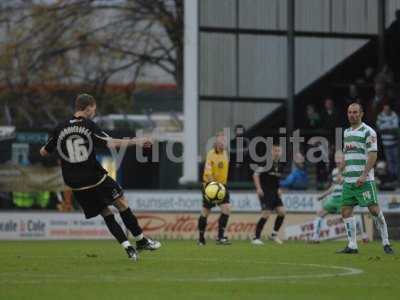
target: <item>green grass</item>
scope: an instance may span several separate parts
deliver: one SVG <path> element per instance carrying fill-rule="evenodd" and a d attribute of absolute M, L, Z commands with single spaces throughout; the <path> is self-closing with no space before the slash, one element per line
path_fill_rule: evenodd
<path fill-rule="evenodd" d="M 159 251 L 142 253 L 139 262 L 135 263 L 129 261 L 118 244 L 113 241 L 48 241 L 44 242 L 0 242 L 0 300 L 47 299 L 55 300 L 72 299 L 214 299 L 350 299 L 399 299 L 400 291 L 400 255 L 390 256 L 384 254 L 379 243 L 360 245 L 360 255 L 340 255 L 333 253 L 344 246 L 344 242 L 328 242 L 317 245 L 309 245 L 299 242 L 291 242 L 280 246 L 269 243 L 262 247 L 253 246 L 246 242 L 236 242 L 231 246 L 216 246 L 211 241 L 204 247 L 199 247 L 192 241 L 164 241 L 163 246 Z M 349 269 L 338 269 L 337 266 L 363 270 L 360 274 L 341 276 Z M 393 245 L 400 252 L 400 243 Z"/>

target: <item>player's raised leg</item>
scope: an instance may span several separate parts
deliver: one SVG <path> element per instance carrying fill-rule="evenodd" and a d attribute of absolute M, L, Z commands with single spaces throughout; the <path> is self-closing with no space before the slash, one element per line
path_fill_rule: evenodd
<path fill-rule="evenodd" d="M 230 211 L 230 203 L 224 203 L 220 205 L 221 213 L 218 222 L 218 233 L 217 244 L 222 245 L 230 245 L 231 243 L 228 238 L 224 235 L 227 224 L 229 219 Z"/>
<path fill-rule="evenodd" d="M 329 196 L 322 205 L 322 209 L 318 213 L 318 215 L 313 224 L 313 234 L 311 242 L 315 243 L 319 243 L 320 237 L 320 233 L 323 222 L 325 216 L 329 214 L 340 214 L 342 205 L 343 181 L 344 183 L 343 173 L 345 166 L 345 161 L 343 153 L 341 150 L 335 152 L 335 158 L 334 156 L 336 167 L 332 171 L 331 175 L 332 179 L 332 182 L 330 187 L 320 195 L 316 198 L 319 202 Z"/>
<path fill-rule="evenodd" d="M 318 217 L 314 220 L 313 227 L 313 234 L 311 242 L 314 243 L 319 243 L 320 237 L 320 233 L 323 222 L 325 217 L 329 214 L 340 214 L 341 210 L 342 200 L 341 201 L 342 197 L 341 195 L 339 196 L 332 196 L 323 203 L 322 208 L 318 213 Z M 338 184 L 335 185 L 338 186 Z"/>
<path fill-rule="evenodd" d="M 378 205 L 373 205 L 368 207 L 369 210 L 373 217 L 374 221 L 375 224 L 380 234 L 384 251 L 388 254 L 394 254 L 394 252 L 390 245 L 387 226 L 385 218 L 382 211 L 380 209 Z"/>
<path fill-rule="evenodd" d="M 155 250 L 161 247 L 161 243 L 157 241 L 144 236 L 141 228 L 136 217 L 132 212 L 128 205 L 127 201 L 123 196 L 115 200 L 113 204 L 119 211 L 122 220 L 127 229 L 131 232 L 134 237 L 136 241 L 136 246 L 137 250 Z"/>
<path fill-rule="evenodd" d="M 75 100 L 75 112 L 73 117 L 59 124 L 53 131 L 46 144 L 39 151 L 40 155 L 44 157 L 56 151 L 61 161 L 62 174 L 65 184 L 71 188 L 76 199 L 84 212 L 86 218 L 93 218 L 100 214 L 102 215 L 108 228 L 113 235 L 126 249 L 130 249 L 125 235 L 107 207 L 113 205 L 117 207 L 126 226 L 140 241 L 137 248 L 144 247 L 152 250 L 160 247 L 159 243 L 143 237 L 141 230 L 136 218 L 131 212 L 123 195 L 122 188 L 112 178 L 108 176 L 106 171 L 96 159 L 96 147 L 103 147 L 116 148 L 135 145 L 147 147 L 151 145 L 151 139 L 146 138 L 116 139 L 110 137 L 97 126 L 92 120 L 96 114 L 97 105 L 93 96 L 86 94 L 79 94 Z M 70 146 L 79 140 L 79 148 Z M 133 258 L 136 253 L 127 252 Z"/>
<path fill-rule="evenodd" d="M 316 214 L 318 215 L 313 222 L 313 234 L 311 242 L 315 243 L 319 243 L 320 239 L 320 233 L 324 218 L 328 213 L 323 209 Z"/>
<path fill-rule="evenodd" d="M 120 225 L 116 222 L 115 217 L 111 210 L 107 207 L 108 208 L 103 209 L 101 213 L 101 214 L 104 219 L 106 225 L 110 232 L 121 245 L 125 250 L 127 253 L 129 258 L 135 261 L 138 259 L 138 255 L 136 250 L 135 249 L 130 243 L 126 235 Z"/>
<path fill-rule="evenodd" d="M 199 234 L 198 245 L 203 246 L 206 244 L 205 235 L 205 233 L 207 225 L 207 219 L 211 211 L 209 208 L 203 207 L 200 215 L 198 221 L 198 228 Z"/>

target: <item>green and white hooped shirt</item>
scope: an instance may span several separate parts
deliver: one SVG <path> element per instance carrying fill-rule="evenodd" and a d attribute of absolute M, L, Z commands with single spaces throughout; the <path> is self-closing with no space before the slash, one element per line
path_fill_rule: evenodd
<path fill-rule="evenodd" d="M 375 131 L 369 126 L 363 123 L 356 129 L 351 128 L 347 128 L 344 132 L 344 148 L 345 162 L 344 181 L 347 183 L 355 183 L 361 175 L 365 168 L 367 161 L 368 153 L 373 151 L 377 152 L 377 135 Z M 367 181 L 374 181 L 374 171 L 375 170 L 371 169 L 368 174 Z"/>
<path fill-rule="evenodd" d="M 331 196 L 334 197 L 342 197 L 343 187 L 342 183 L 340 183 L 340 177 L 341 173 L 339 169 L 338 168 L 334 168 L 332 172 L 332 182 L 334 185 L 334 187 Z"/>

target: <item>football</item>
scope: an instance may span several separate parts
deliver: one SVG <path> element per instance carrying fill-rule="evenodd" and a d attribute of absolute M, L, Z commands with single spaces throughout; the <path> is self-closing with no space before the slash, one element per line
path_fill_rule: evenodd
<path fill-rule="evenodd" d="M 226 189 L 224 185 L 220 183 L 216 182 L 211 182 L 207 184 L 205 188 L 205 195 L 208 201 L 210 201 L 216 203 L 222 202 L 224 200 L 226 193 Z"/>

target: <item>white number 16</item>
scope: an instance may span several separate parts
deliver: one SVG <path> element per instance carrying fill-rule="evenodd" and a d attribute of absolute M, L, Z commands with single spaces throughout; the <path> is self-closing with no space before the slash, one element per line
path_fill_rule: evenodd
<path fill-rule="evenodd" d="M 87 160 L 89 156 L 88 151 L 85 145 L 85 141 L 81 138 L 79 138 L 74 140 L 70 139 L 66 139 L 66 146 L 68 153 L 69 158 L 71 163 L 77 163 L 82 162 Z"/>

